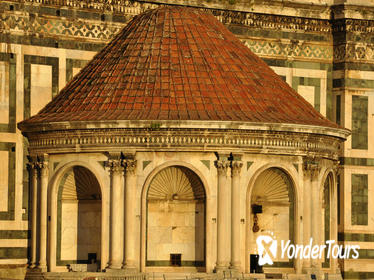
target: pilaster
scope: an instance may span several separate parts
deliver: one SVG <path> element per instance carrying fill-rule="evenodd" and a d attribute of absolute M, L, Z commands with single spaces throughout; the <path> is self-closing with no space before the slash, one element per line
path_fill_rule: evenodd
<path fill-rule="evenodd" d="M 124 198 L 123 181 L 121 175 L 123 178 L 124 169 L 121 158 L 121 154 L 115 154 L 108 160 L 107 164 L 110 170 L 111 178 L 111 228 L 110 235 L 111 239 L 110 246 L 110 252 L 109 269 L 121 269 L 123 260 L 124 226 Z"/>
<path fill-rule="evenodd" d="M 38 267 L 43 271 L 47 271 L 47 258 L 46 260 L 47 254 L 47 213 L 48 185 L 49 167 L 48 162 L 48 158 L 47 154 L 42 156 L 38 157 L 38 167 L 40 171 L 40 231 L 39 238 L 40 236 L 39 247 L 39 263 Z"/>
<path fill-rule="evenodd" d="M 137 161 L 132 157 L 125 160 L 126 175 L 125 192 L 125 253 L 124 268 L 129 271 L 135 272 L 139 271 L 136 265 L 136 236 L 137 232 L 136 217 L 136 173 Z"/>
<path fill-rule="evenodd" d="M 240 175 L 243 164 L 240 160 L 241 160 L 241 156 L 235 156 L 231 162 L 231 179 L 232 177 L 231 184 L 232 193 L 231 200 L 231 234 L 231 264 L 230 268 L 235 270 L 239 270 L 241 265 L 240 260 Z"/>
<path fill-rule="evenodd" d="M 219 155 L 215 165 L 217 169 L 217 188 L 218 192 L 217 219 L 217 255 L 216 272 L 221 272 L 226 270 L 229 268 L 230 260 L 230 255 L 231 251 L 230 246 L 231 240 L 230 236 L 231 234 L 230 227 L 231 223 L 230 219 L 230 211 L 231 197 L 230 186 L 227 181 L 227 172 L 230 165 L 227 157 L 230 155 L 222 154 Z"/>

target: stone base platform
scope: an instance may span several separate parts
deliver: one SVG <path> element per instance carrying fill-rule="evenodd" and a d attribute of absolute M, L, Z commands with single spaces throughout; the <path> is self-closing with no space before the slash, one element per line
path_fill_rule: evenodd
<path fill-rule="evenodd" d="M 123 271 L 99 272 L 47 272 L 31 271 L 27 271 L 26 275 L 25 280 L 80 280 L 146 280 L 148 275 L 139 273 L 135 274 L 129 274 Z"/>
<path fill-rule="evenodd" d="M 228 272 L 222 273 L 172 273 L 168 272 L 164 273 L 160 272 L 148 273 L 139 273 L 129 274 L 128 272 L 121 270 L 117 271 L 99 272 L 44 272 L 29 270 L 26 274 L 25 280 L 105 280 L 250 280 L 259 279 L 257 280 L 268 279 L 278 280 L 282 279 L 303 280 L 313 279 L 309 274 L 293 274 L 283 275 L 276 278 L 274 273 L 270 274 L 246 274 L 234 272 L 232 273 Z M 316 276 L 316 280 L 342 280 L 340 274 L 323 274 Z"/>

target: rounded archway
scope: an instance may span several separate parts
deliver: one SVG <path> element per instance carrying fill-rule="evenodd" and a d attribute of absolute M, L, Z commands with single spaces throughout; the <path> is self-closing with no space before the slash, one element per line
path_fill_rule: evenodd
<path fill-rule="evenodd" d="M 173 267 L 177 269 L 180 267 L 196 267 L 197 271 L 205 270 L 205 231 L 206 197 L 205 190 L 202 182 L 198 176 L 191 170 L 182 166 L 171 166 L 163 169 L 156 174 L 151 181 L 146 196 L 146 266 L 151 267 Z"/>
<path fill-rule="evenodd" d="M 281 240 L 289 241 L 294 244 L 295 234 L 295 194 L 294 185 L 290 177 L 283 169 L 275 167 L 270 167 L 259 174 L 254 182 L 250 198 L 250 205 L 248 205 L 248 210 L 250 214 L 249 238 L 250 272 L 257 273 L 264 271 L 258 265 L 258 250 L 256 240 L 261 235 L 268 235 L 277 241 L 277 251 L 280 252 Z M 272 259 L 273 263 L 272 268 L 290 268 L 294 267 L 293 260 L 289 260 L 288 258 L 282 259 L 279 253 Z"/>
<path fill-rule="evenodd" d="M 102 197 L 100 186 L 98 181 L 94 174 L 88 169 L 82 166 L 73 166 L 66 171 L 59 183 L 57 199 L 57 245 L 56 264 L 59 266 L 71 266 L 75 264 L 87 264 L 87 271 L 96 271 L 100 268 L 101 246 L 101 221 L 102 205 L 101 201 Z"/>
<path fill-rule="evenodd" d="M 333 222 L 331 218 L 332 216 L 332 202 L 333 180 L 333 176 L 331 171 L 326 178 L 323 188 L 322 201 L 322 230 L 323 234 L 321 237 L 321 244 L 325 244 L 326 240 L 335 240 L 332 237 L 332 232 Z M 330 259 L 325 257 L 327 254 L 327 249 L 325 248 L 323 257 L 322 268 L 330 268 Z"/>

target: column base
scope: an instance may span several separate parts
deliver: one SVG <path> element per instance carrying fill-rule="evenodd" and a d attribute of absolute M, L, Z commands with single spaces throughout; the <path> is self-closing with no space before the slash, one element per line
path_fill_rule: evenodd
<path fill-rule="evenodd" d="M 120 263 L 111 263 L 106 269 L 106 271 L 117 271 L 122 269 L 122 263 L 118 262 Z"/>
<path fill-rule="evenodd" d="M 217 265 L 214 270 L 215 273 L 225 274 L 229 272 L 229 270 L 230 272 L 229 265 Z"/>
<path fill-rule="evenodd" d="M 229 268 L 230 270 L 238 272 L 240 271 L 240 262 L 235 262 L 231 264 Z"/>
<path fill-rule="evenodd" d="M 37 268 L 37 264 L 35 263 L 29 263 L 27 268 L 29 269 L 33 269 Z"/>
<path fill-rule="evenodd" d="M 117 272 L 124 269 L 122 269 L 122 266 L 121 266 L 111 266 L 105 269 L 106 272 Z"/>
<path fill-rule="evenodd" d="M 41 272 L 47 272 L 48 268 L 47 270 L 47 265 L 41 264 L 40 264 L 34 268 Z"/>
<path fill-rule="evenodd" d="M 139 272 L 138 268 L 137 268 L 133 266 L 126 266 L 126 264 L 123 268 L 124 271 L 131 274 L 134 274 Z"/>

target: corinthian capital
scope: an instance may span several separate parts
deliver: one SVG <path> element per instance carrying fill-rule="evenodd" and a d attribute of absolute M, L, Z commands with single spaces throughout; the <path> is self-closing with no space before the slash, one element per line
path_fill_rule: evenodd
<path fill-rule="evenodd" d="M 48 174 L 49 168 L 48 170 L 49 165 L 48 158 L 47 156 L 40 156 L 39 158 L 38 156 L 38 161 L 35 163 L 40 171 L 40 176 L 47 176 Z"/>
<path fill-rule="evenodd" d="M 37 174 L 38 169 L 38 165 L 37 158 L 35 157 L 28 156 L 29 163 L 28 161 L 27 166 L 28 170 L 33 176 Z"/>
<path fill-rule="evenodd" d="M 241 161 L 234 160 L 231 162 L 232 176 L 236 176 L 240 174 L 242 166 L 243 166 L 243 162 Z"/>
<path fill-rule="evenodd" d="M 107 165 L 109 168 L 111 173 L 114 174 L 118 174 L 124 171 L 124 168 L 122 164 L 122 161 L 117 159 L 110 159 L 112 160 L 108 160 Z"/>
<path fill-rule="evenodd" d="M 216 162 L 215 160 L 215 165 L 217 169 L 218 175 L 227 175 L 227 170 L 230 165 L 230 162 L 227 160 L 217 160 Z"/>
<path fill-rule="evenodd" d="M 137 161 L 134 159 L 128 159 L 125 161 L 126 171 L 127 173 L 133 175 L 135 174 L 136 167 L 137 165 Z"/>
<path fill-rule="evenodd" d="M 304 176 L 308 176 L 309 177 L 313 180 L 315 180 L 320 172 L 321 168 L 319 160 L 314 158 L 304 158 L 303 166 Z"/>

